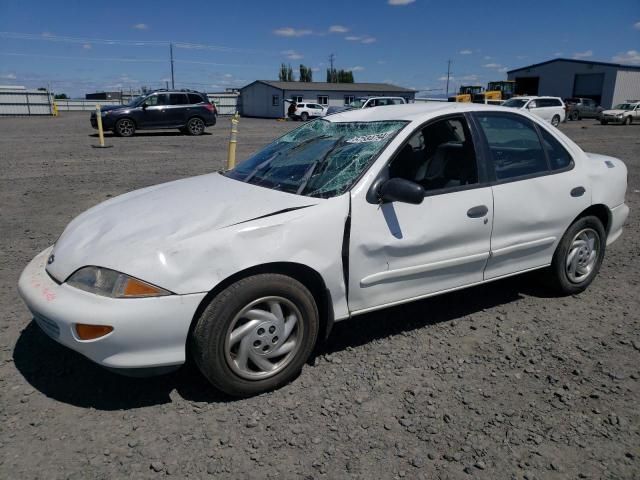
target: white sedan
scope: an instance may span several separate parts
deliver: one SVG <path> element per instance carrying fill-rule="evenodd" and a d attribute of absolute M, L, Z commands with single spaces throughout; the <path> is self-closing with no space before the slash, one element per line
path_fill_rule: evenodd
<path fill-rule="evenodd" d="M 622 160 L 584 152 L 561 132 L 529 113 L 476 104 L 439 103 L 406 105 L 350 111 L 310 122 L 282 136 L 231 171 L 184 179 L 135 191 L 109 200 L 81 214 L 69 224 L 55 244 L 35 257 L 20 276 L 19 291 L 38 324 L 49 336 L 103 366 L 129 373 L 166 370 L 183 364 L 189 351 L 206 377 L 218 388 L 232 395 L 251 395 L 281 386 L 297 375 L 319 339 L 327 336 L 334 322 L 375 310 L 541 268 L 560 293 L 573 294 L 583 291 L 597 275 L 607 245 L 619 238 L 629 210 L 625 202 L 627 170 Z"/>

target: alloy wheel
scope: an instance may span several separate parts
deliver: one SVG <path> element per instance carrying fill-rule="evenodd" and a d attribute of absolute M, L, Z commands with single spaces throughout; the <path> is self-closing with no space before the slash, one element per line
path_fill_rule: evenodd
<path fill-rule="evenodd" d="M 202 134 L 205 128 L 204 122 L 200 119 L 199 118 L 195 118 L 189 121 L 189 130 L 192 135 L 198 135 Z"/>
<path fill-rule="evenodd" d="M 135 127 L 132 121 L 128 119 L 123 119 L 118 122 L 118 129 L 119 133 L 123 136 L 132 136 L 135 130 Z"/>

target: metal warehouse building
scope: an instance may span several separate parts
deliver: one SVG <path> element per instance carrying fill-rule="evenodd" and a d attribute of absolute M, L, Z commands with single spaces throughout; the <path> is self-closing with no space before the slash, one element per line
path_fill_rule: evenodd
<path fill-rule="evenodd" d="M 629 100 L 640 99 L 640 66 L 634 66 L 611 63 L 566 59 L 555 59 L 508 71 L 508 80 L 516 80 L 516 93 L 524 95 L 547 95 L 565 98 L 572 97 L 580 97 L 593 99 L 605 108 L 609 108 L 613 105 Z"/>
<path fill-rule="evenodd" d="M 376 96 L 387 96 L 404 97 L 407 101 L 414 100 L 416 91 L 394 85 L 382 83 L 337 83 L 315 82 L 291 82 L 258 80 L 240 89 L 241 100 L 242 104 L 241 112 L 243 116 L 273 118 L 280 118 L 285 117 L 288 104 L 285 100 L 294 100 L 298 103 L 307 102 L 330 106 L 343 106 L 351 102 L 355 97 Z"/>

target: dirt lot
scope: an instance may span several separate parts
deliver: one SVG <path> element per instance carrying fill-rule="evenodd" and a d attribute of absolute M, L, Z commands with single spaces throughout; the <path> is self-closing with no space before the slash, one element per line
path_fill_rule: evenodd
<path fill-rule="evenodd" d="M 108 149 L 98 150 L 86 114 L 65 114 L 59 118 L 0 118 L 0 451 L 0 478 L 159 478 L 166 475 L 189 478 L 476 478 L 491 479 L 640 478 L 640 221 L 640 126 L 601 126 L 592 121 L 572 122 L 561 127 L 586 150 L 617 156 L 626 161 L 630 171 L 627 201 L 633 211 L 623 237 L 608 250 L 600 275 L 586 293 L 568 298 L 552 298 L 530 277 L 518 278 L 378 312 L 336 325 L 331 337 L 294 383 L 278 391 L 247 400 L 231 400 L 215 392 L 191 366 L 165 377 L 137 380 L 111 374 L 50 340 L 34 324 L 16 292 L 17 277 L 28 260 L 55 240 L 70 219 L 99 201 L 140 187 L 219 169 L 225 157 L 229 123 L 224 119 L 204 137 L 192 138 L 174 132 L 146 133 L 130 139 L 107 137 Z M 282 121 L 241 119 L 239 158 L 295 125 Z"/>

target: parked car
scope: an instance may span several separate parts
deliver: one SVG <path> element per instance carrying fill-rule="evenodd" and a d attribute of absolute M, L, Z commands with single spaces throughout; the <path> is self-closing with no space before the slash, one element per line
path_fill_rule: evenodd
<path fill-rule="evenodd" d="M 327 114 L 333 114 L 353 109 L 369 108 L 376 106 L 382 106 L 406 104 L 406 100 L 402 97 L 357 97 L 350 104 L 343 106 L 335 106 L 329 107 Z"/>
<path fill-rule="evenodd" d="M 203 134 L 207 126 L 212 126 L 216 124 L 217 112 L 216 107 L 208 101 L 207 94 L 189 90 L 157 90 L 135 98 L 127 105 L 104 106 L 101 110 L 102 125 L 104 130 L 112 130 L 117 136 L 128 137 L 133 136 L 136 130 L 153 129 L 178 129 L 184 133 L 191 135 L 199 135 Z M 98 128 L 95 110 L 90 117 L 90 122 L 93 128 Z"/>
<path fill-rule="evenodd" d="M 600 119 L 601 113 L 604 109 L 593 100 L 588 98 L 565 98 L 564 102 L 567 108 L 567 114 L 566 116 L 568 120 L 580 120 L 583 118 L 593 118 Z"/>
<path fill-rule="evenodd" d="M 306 121 L 312 118 L 316 118 L 325 116 L 327 112 L 327 107 L 316 103 L 298 103 L 293 117 L 305 121 Z"/>
<path fill-rule="evenodd" d="M 624 203 L 628 168 L 617 158 L 586 153 L 563 133 L 525 111 L 485 105 L 454 103 L 428 103 L 351 111 L 312 121 L 282 136 L 232 170 L 183 179 L 146 188 L 110 199 L 74 218 L 54 244 L 36 256 L 19 277 L 19 292 L 45 334 L 107 368 L 138 374 L 149 368 L 161 371 L 181 365 L 189 353 L 212 384 L 231 395 L 247 396 L 278 387 L 296 377 L 319 339 L 326 338 L 334 321 L 541 268 L 560 294 L 575 294 L 588 288 L 601 266 L 606 246 L 619 238 L 630 208 Z"/>
<path fill-rule="evenodd" d="M 634 122 L 640 122 L 640 102 L 628 102 L 615 105 L 612 109 L 603 111 L 601 117 L 601 124 L 605 125 L 608 123 L 619 123 L 625 125 L 629 125 Z"/>
<path fill-rule="evenodd" d="M 531 113 L 536 115 L 557 127 L 560 123 L 566 119 L 566 109 L 563 101 L 559 97 L 525 96 L 521 97 L 513 97 L 502 104 L 503 107 L 528 110 Z"/>

